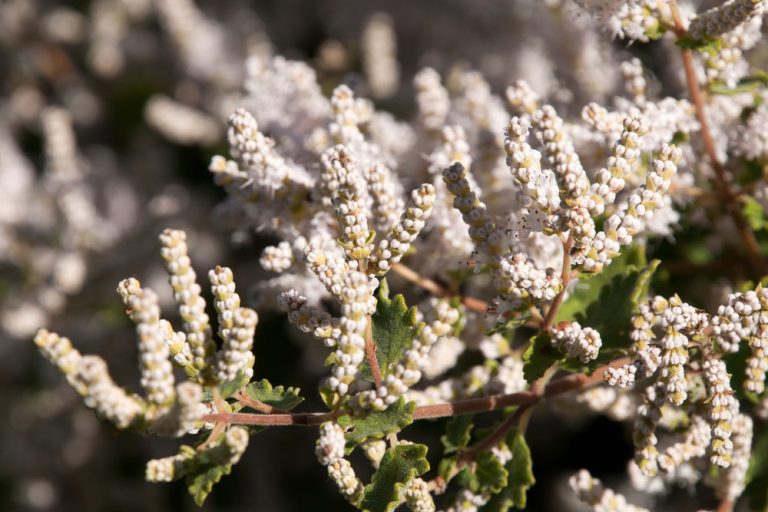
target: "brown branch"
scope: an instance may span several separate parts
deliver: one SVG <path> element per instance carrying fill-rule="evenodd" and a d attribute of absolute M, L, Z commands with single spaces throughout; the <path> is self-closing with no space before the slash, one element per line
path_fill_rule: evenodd
<path fill-rule="evenodd" d="M 449 298 L 455 295 L 445 287 L 434 281 L 417 273 L 408 267 L 400 263 L 397 263 L 392 266 L 393 271 L 410 282 L 441 298 Z M 486 313 L 488 309 L 489 304 L 481 299 L 468 296 L 460 296 L 461 303 L 469 310 L 480 313 Z"/>
<path fill-rule="evenodd" d="M 562 302 L 572 275 L 570 267 L 570 252 L 574 244 L 572 230 L 567 239 L 563 244 L 563 256 L 561 274 L 562 289 L 554 299 L 541 325 L 540 332 L 547 333 L 551 330 L 553 323 Z"/>
<path fill-rule="evenodd" d="M 737 197 L 729 187 L 729 174 L 718 158 L 714 139 L 711 133 L 699 84 L 697 78 L 691 49 L 682 48 L 682 56 L 688 90 L 700 128 L 700 132 L 705 151 L 710 161 L 714 174 L 712 182 L 735 225 L 738 233 L 747 252 L 752 269 L 761 276 L 766 274 L 767 267 L 756 238 L 747 221 L 744 217 L 739 206 Z M 674 31 L 678 38 L 685 36 L 687 32 L 683 24 L 676 0 L 670 0 L 670 5 L 674 22 Z"/>
<path fill-rule="evenodd" d="M 431 419 L 450 416 L 489 412 L 516 405 L 523 407 L 532 406 L 544 399 L 602 382 L 603 375 L 608 367 L 622 366 L 628 362 L 628 358 L 620 358 L 598 369 L 590 376 L 583 374 L 572 374 L 552 382 L 539 391 L 534 390 L 502 395 L 496 395 L 460 400 L 439 404 L 420 406 L 414 409 L 413 419 Z M 335 419 L 344 413 L 340 411 L 322 413 L 318 412 L 308 413 L 263 414 L 247 413 L 220 413 L 206 415 L 201 419 L 205 422 L 225 422 L 229 424 L 255 425 L 311 426 Z"/>

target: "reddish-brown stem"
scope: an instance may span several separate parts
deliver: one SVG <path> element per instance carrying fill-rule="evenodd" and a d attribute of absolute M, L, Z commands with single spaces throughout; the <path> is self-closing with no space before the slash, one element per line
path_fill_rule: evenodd
<path fill-rule="evenodd" d="M 392 266 L 392 270 L 410 282 L 415 284 L 429 292 L 437 297 L 448 298 L 454 295 L 448 289 L 436 282 L 419 274 L 401 263 L 397 263 Z M 480 313 L 486 313 L 488 309 L 488 303 L 478 298 L 463 295 L 460 299 L 462 304 L 469 310 Z"/>
<path fill-rule="evenodd" d="M 561 272 L 561 276 L 562 288 L 553 301 L 540 327 L 540 332 L 547 333 L 551 330 L 553 323 L 562 302 L 571 278 L 570 259 L 570 252 L 573 246 L 573 235 L 571 232 L 567 239 L 563 244 L 563 256 Z"/>
<path fill-rule="evenodd" d="M 754 233 L 743 215 L 738 203 L 737 197 L 730 188 L 728 172 L 719 160 L 713 136 L 709 127 L 701 91 L 697 78 L 694 64 L 692 51 L 687 48 L 682 48 L 682 57 L 689 95 L 694 106 L 695 114 L 700 125 L 700 133 L 704 147 L 714 172 L 712 182 L 726 209 L 735 224 L 738 233 L 747 252 L 752 269 L 761 276 L 766 274 L 766 263 L 760 252 L 760 248 Z M 669 0 L 674 23 L 674 31 L 678 37 L 684 36 L 687 32 L 683 24 L 676 0 Z"/>
<path fill-rule="evenodd" d="M 534 390 L 504 395 L 497 395 L 460 400 L 446 403 L 416 407 L 413 415 L 414 419 L 428 419 L 459 415 L 489 412 L 516 405 L 524 407 L 532 406 L 545 398 L 549 398 L 566 392 L 595 384 L 602 381 L 602 377 L 608 367 L 622 366 L 628 362 L 628 358 L 622 358 L 613 361 L 607 365 L 598 369 L 590 376 L 583 374 L 572 374 L 552 382 L 539 391 Z M 205 415 L 202 419 L 206 422 L 225 422 L 229 424 L 254 425 L 281 425 L 312 426 L 334 419 L 344 413 L 338 411 L 323 413 L 297 413 L 275 414 L 233 413 L 219 413 Z"/>
<path fill-rule="evenodd" d="M 728 499 L 723 499 L 718 505 L 717 512 L 732 512 L 734 507 L 734 503 L 732 500 Z"/>

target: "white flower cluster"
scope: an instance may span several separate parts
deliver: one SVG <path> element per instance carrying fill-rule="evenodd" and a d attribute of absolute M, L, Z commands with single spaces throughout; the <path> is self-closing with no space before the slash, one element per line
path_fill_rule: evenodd
<path fill-rule="evenodd" d="M 731 439 L 732 428 L 731 424 L 735 415 L 739 409 L 739 403 L 733 396 L 728 373 L 724 362 L 716 359 L 708 359 L 703 362 L 704 378 L 710 398 L 708 406 L 708 415 L 712 429 L 711 456 L 712 463 L 721 467 L 729 467 L 733 459 L 733 443 Z"/>
<path fill-rule="evenodd" d="M 196 279 L 196 274 L 189 259 L 185 232 L 177 230 L 166 229 L 160 236 L 160 241 L 162 245 L 161 254 L 165 262 L 174 296 L 179 306 L 179 313 L 183 324 L 183 328 L 192 358 L 192 365 L 197 371 L 201 371 L 210 365 L 216 348 L 212 338 L 212 334 L 208 316 L 205 311 L 206 303 L 201 295 L 201 288 Z"/>
<path fill-rule="evenodd" d="M 200 468 L 210 464 L 228 467 L 237 464 L 248 445 L 249 437 L 248 431 L 241 427 L 230 427 L 218 442 L 207 445 L 201 450 L 195 450 L 189 447 L 182 447 L 179 454 L 164 458 L 151 460 L 147 463 L 145 473 L 146 480 L 152 482 L 169 482 L 180 478 Z"/>
<path fill-rule="evenodd" d="M 623 495 L 617 494 L 612 490 L 604 488 L 600 480 L 593 478 L 589 472 L 585 470 L 581 470 L 569 479 L 569 483 L 571 488 L 576 494 L 579 500 L 590 507 L 596 512 L 648 512 L 647 509 L 634 506 L 628 503 Z"/>
<path fill-rule="evenodd" d="M 136 325 L 137 334 L 139 339 L 139 349 L 141 365 L 141 383 L 147 394 L 147 399 L 150 404 L 159 407 L 166 406 L 174 400 L 174 385 L 175 381 L 169 356 L 170 352 L 166 344 L 165 337 L 166 332 L 161 325 L 160 312 L 157 296 L 152 290 L 142 289 L 138 280 L 130 278 L 119 283 L 117 290 L 128 309 L 127 313 Z"/>
<path fill-rule="evenodd" d="M 68 339 L 44 330 L 38 332 L 35 342 L 41 352 L 63 372 L 72 386 L 84 397 L 87 404 L 119 428 L 132 428 L 148 430 L 160 435 L 177 437 L 199 428 L 202 416 L 209 410 L 204 406 L 202 386 L 229 382 L 242 373 L 245 378 L 251 378 L 254 358 L 251 350 L 257 318 L 255 311 L 240 306 L 240 297 L 236 294 L 231 269 L 216 266 L 209 274 L 216 309 L 219 314 L 219 334 L 224 343 L 219 351 L 209 337 L 206 343 L 195 344 L 189 341 L 204 340 L 211 335 L 205 308 L 205 301 L 201 296 L 187 252 L 185 232 L 166 230 L 161 236 L 162 252 L 184 323 L 184 332 L 175 332 L 169 321 L 161 319 L 157 296 L 152 290 L 141 287 L 138 280 L 131 278 L 121 281 L 117 289 L 127 308 L 127 312 L 136 325 L 140 357 L 141 383 L 146 393 L 146 400 L 130 394 L 112 381 L 104 361 L 99 356 L 81 356 Z M 171 356 L 174 363 L 184 369 L 189 381 L 174 387 L 175 379 L 172 369 Z M 204 349 L 208 342 L 212 351 L 209 359 Z"/>
<path fill-rule="evenodd" d="M 329 476 L 337 485 L 340 491 L 345 498 L 354 503 L 363 491 L 363 484 L 355 474 L 354 470 L 348 460 L 344 458 L 345 450 L 345 442 L 344 431 L 337 423 L 331 422 L 321 424 L 315 452 L 320 463 L 327 467 Z"/>
<path fill-rule="evenodd" d="M 729 0 L 724 3 L 697 15 L 690 23 L 688 30 L 692 37 L 696 39 L 709 38 L 714 38 L 731 31 L 754 17 L 762 15 L 764 6 L 764 0 Z"/>
<path fill-rule="evenodd" d="M 573 268 L 587 272 L 597 272 L 619 254 L 620 248 L 631 243 L 634 236 L 644 230 L 645 225 L 664 204 L 666 194 L 682 154 L 673 146 L 663 145 L 652 162 L 644 184 L 633 191 L 606 220 L 602 231 L 596 232 L 593 216 L 605 212 L 605 203 L 612 204 L 617 193 L 623 189 L 627 176 L 638 162 L 640 139 L 648 130 L 643 118 L 626 118 L 620 139 L 614 144 L 607 168 L 598 172 L 595 181 L 591 184 L 563 128 L 563 124 L 550 106 L 543 106 L 533 114 L 537 136 L 544 146 L 552 171 L 541 168 L 541 154 L 530 147 L 527 142 L 530 124 L 527 118 L 513 117 L 507 128 L 505 145 L 512 174 L 521 186 L 529 202 L 529 216 L 541 218 L 541 230 L 546 234 L 569 232 L 575 242 L 572 254 Z"/>
<path fill-rule="evenodd" d="M 251 351 L 255 329 L 258 321 L 258 316 L 256 312 L 249 308 L 240 307 L 240 297 L 235 291 L 235 285 L 231 269 L 218 266 L 209 272 L 209 279 L 214 300 L 214 306 L 218 314 L 219 329 L 218 333 L 223 342 L 221 349 L 217 352 L 216 363 L 216 377 L 219 382 L 228 382 L 234 380 L 241 371 L 244 377 L 250 379 L 253 374 L 254 357 Z"/>
<path fill-rule="evenodd" d="M 744 386 L 744 390 L 760 396 L 765 389 L 765 380 L 768 369 L 768 290 L 759 285 L 756 290 L 742 293 L 736 293 L 729 295 L 727 304 L 720 306 L 717 315 L 713 319 L 713 329 L 720 347 L 727 352 L 738 352 L 740 340 L 747 340 L 751 353 L 746 362 Z"/>
<path fill-rule="evenodd" d="M 570 357 L 579 359 L 580 362 L 587 363 L 597 358 L 599 350 L 602 345 L 600 334 L 592 328 L 587 327 L 583 328 L 579 323 L 574 321 L 564 326 L 557 325 L 553 331 L 552 336 L 552 343 L 553 347 L 561 349 Z"/>
<path fill-rule="evenodd" d="M 313 334 L 313 336 L 321 340 L 330 348 L 334 348 L 341 334 L 339 327 L 340 320 L 332 316 L 328 313 L 316 306 L 309 305 L 307 298 L 302 296 L 295 290 L 289 290 L 281 294 L 278 300 L 283 311 L 288 314 L 289 321 L 304 332 L 308 332 Z"/>
<path fill-rule="evenodd" d="M 412 512 L 434 512 L 436 509 L 434 501 L 429 491 L 427 483 L 422 478 L 413 478 L 407 485 L 405 492 L 405 502 Z"/>

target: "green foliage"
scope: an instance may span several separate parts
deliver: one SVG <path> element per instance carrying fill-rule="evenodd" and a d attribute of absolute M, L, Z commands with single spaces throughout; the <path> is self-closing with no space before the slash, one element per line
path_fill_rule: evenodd
<path fill-rule="evenodd" d="M 219 385 L 219 390 L 221 397 L 225 399 L 229 397 L 248 383 L 251 378 L 245 374 L 240 370 L 236 375 L 234 379 L 228 382 L 223 383 Z"/>
<path fill-rule="evenodd" d="M 202 506 L 215 484 L 219 482 L 221 478 L 231 472 L 232 465 L 216 465 L 208 464 L 201 467 L 196 471 L 187 475 L 186 480 L 187 488 L 194 501 L 198 506 Z"/>
<path fill-rule="evenodd" d="M 480 493 L 490 493 L 495 494 L 499 492 L 507 486 L 508 476 L 508 472 L 494 454 L 489 451 L 484 451 L 477 457 L 475 475 L 477 482 L 477 488 Z"/>
<path fill-rule="evenodd" d="M 746 478 L 747 485 L 745 491 L 750 507 L 754 510 L 764 511 L 768 510 L 768 430 L 763 430 L 758 436 L 756 433 L 753 443 L 752 454 Z"/>
<path fill-rule="evenodd" d="M 721 41 L 716 38 L 705 37 L 701 39 L 696 39 L 688 35 L 677 38 L 676 45 L 684 49 L 690 49 L 700 51 L 708 54 L 712 56 L 717 56 L 721 49 L 722 45 Z"/>
<path fill-rule="evenodd" d="M 755 199 L 749 196 L 743 196 L 740 198 L 742 206 L 742 213 L 753 230 L 757 231 L 765 229 L 768 224 L 762 205 Z"/>
<path fill-rule="evenodd" d="M 458 451 L 464 448 L 468 445 L 471 438 L 471 431 L 474 426 L 472 415 L 462 415 L 451 418 L 446 425 L 446 434 L 440 437 L 446 454 Z"/>
<path fill-rule="evenodd" d="M 525 311 L 514 317 L 505 319 L 490 329 L 487 334 L 491 335 L 499 333 L 504 335 L 510 340 L 516 329 L 525 323 L 530 317 L 530 312 Z"/>
<path fill-rule="evenodd" d="M 533 473 L 531 453 L 524 436 L 522 433 L 516 431 L 509 434 L 511 439 L 508 438 L 508 443 L 512 452 L 512 458 L 507 465 L 507 469 L 509 473 L 510 484 L 508 488 L 510 498 L 514 506 L 519 509 L 524 509 L 526 505 L 528 489 L 535 484 L 535 479 Z"/>
<path fill-rule="evenodd" d="M 389 295 L 389 289 L 386 279 L 382 279 L 379 286 L 377 296 L 378 301 L 376 311 L 372 316 L 372 331 L 373 339 L 376 345 L 376 357 L 383 376 L 388 374 L 392 366 L 398 362 L 406 349 L 410 347 L 412 341 L 420 332 L 424 324 L 416 321 L 416 307 L 408 308 L 402 295 L 397 295 L 390 300 Z M 368 364 L 364 362 L 361 370 L 365 379 L 372 382 L 372 378 Z"/>
<path fill-rule="evenodd" d="M 564 360 L 563 355 L 551 346 L 551 337 L 547 334 L 540 334 L 531 338 L 529 345 L 523 355 L 524 368 L 523 366 L 524 377 L 528 383 L 532 383 L 543 376 L 547 369 L 554 364 Z"/>
<path fill-rule="evenodd" d="M 360 506 L 362 510 L 373 512 L 388 512 L 394 510 L 400 503 L 400 495 L 407 482 L 414 478 L 427 472 L 430 467 L 426 458 L 427 446 L 418 444 L 400 444 L 387 450 L 376 473 L 373 475 L 371 483 L 366 486 Z"/>
<path fill-rule="evenodd" d="M 507 512 L 510 508 L 525 509 L 527 502 L 527 491 L 535 482 L 532 467 L 531 455 L 523 434 L 513 430 L 508 436 L 507 443 L 513 454 L 511 460 L 507 462 L 505 469 L 508 474 L 508 484 L 485 505 L 480 509 L 484 512 Z"/>
<path fill-rule="evenodd" d="M 585 367 L 578 361 L 567 361 L 564 368 L 576 371 L 591 371 L 614 358 L 630 345 L 631 318 L 636 313 L 639 303 L 646 298 L 652 277 L 660 261 L 655 260 L 647 264 L 643 250 L 639 248 L 630 248 L 622 257 L 615 259 L 603 272 L 579 285 L 560 310 L 558 320 L 575 320 L 585 327 L 591 327 L 601 334 L 602 344 L 598 358 Z"/>
<path fill-rule="evenodd" d="M 709 92 L 713 94 L 731 96 L 744 93 L 759 93 L 759 91 L 768 85 L 768 72 L 760 70 L 755 73 L 740 79 L 736 87 L 728 87 L 724 82 L 717 82 L 710 84 L 708 88 Z"/>
<path fill-rule="evenodd" d="M 246 395 L 250 398 L 261 402 L 281 411 L 287 412 L 294 408 L 304 400 L 299 394 L 300 390 L 297 388 L 290 387 L 286 389 L 282 386 L 273 387 L 267 379 L 262 380 L 248 384 L 244 390 Z"/>
<path fill-rule="evenodd" d="M 407 402 L 401 397 L 384 411 L 374 411 L 361 418 L 354 418 L 347 415 L 341 416 L 338 420 L 339 425 L 351 428 L 345 435 L 346 441 L 346 452 L 350 453 L 356 446 L 370 439 L 381 438 L 388 434 L 398 432 L 413 422 L 413 414 L 415 407 L 415 402 Z"/>
<path fill-rule="evenodd" d="M 744 389 L 744 384 L 746 377 L 747 359 L 753 354 L 747 342 L 740 343 L 738 352 L 734 353 L 730 353 L 723 356 L 728 372 L 731 376 L 731 385 L 737 398 L 744 404 L 752 403 L 756 403 L 760 400 L 757 395 Z"/>
<path fill-rule="evenodd" d="M 615 276 L 646 266 L 647 262 L 644 249 L 638 245 L 627 247 L 624 251 L 599 273 L 581 277 L 573 287 L 568 298 L 559 309 L 555 322 L 575 320 L 577 315 L 586 311 L 587 307 L 598 299 L 603 287 L 610 284 Z"/>

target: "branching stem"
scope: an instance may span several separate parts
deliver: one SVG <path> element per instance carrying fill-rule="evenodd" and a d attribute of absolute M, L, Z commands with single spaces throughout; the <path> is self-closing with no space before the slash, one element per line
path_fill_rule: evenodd
<path fill-rule="evenodd" d="M 495 395 L 454 401 L 440 404 L 428 405 L 416 407 L 413 415 L 414 419 L 426 419 L 489 412 L 516 405 L 530 407 L 543 400 L 569 391 L 586 387 L 601 382 L 607 368 L 622 366 L 628 362 L 628 358 L 620 358 L 598 369 L 590 376 L 583 374 L 572 374 L 554 381 L 538 392 L 534 390 L 502 395 Z M 318 425 L 343 415 L 342 411 L 329 412 L 268 414 L 244 413 L 225 413 L 221 412 L 206 415 L 201 419 L 205 422 L 224 422 L 231 425 L 284 425 L 309 426 Z"/>
<path fill-rule="evenodd" d="M 705 151 L 711 164 L 714 174 L 711 180 L 727 211 L 734 223 L 737 231 L 747 252 L 752 270 L 761 276 L 767 273 L 768 268 L 764 259 L 761 255 L 760 248 L 754 233 L 743 215 L 738 203 L 738 199 L 731 189 L 729 183 L 729 173 L 719 159 L 714 141 L 708 121 L 700 87 L 697 78 L 691 48 L 682 48 L 682 58 L 689 95 L 694 106 L 695 114 L 700 125 L 700 132 Z M 670 0 L 669 4 L 671 9 L 674 23 L 674 31 L 678 38 L 686 35 L 687 31 L 684 26 L 676 0 Z"/>

